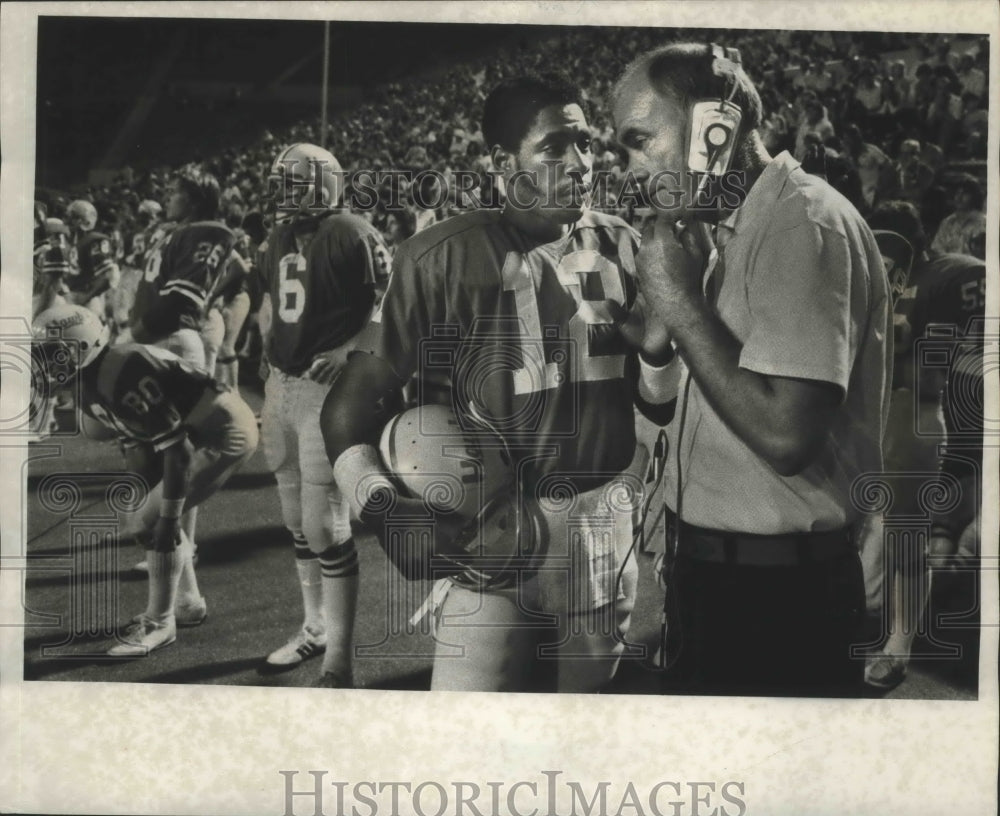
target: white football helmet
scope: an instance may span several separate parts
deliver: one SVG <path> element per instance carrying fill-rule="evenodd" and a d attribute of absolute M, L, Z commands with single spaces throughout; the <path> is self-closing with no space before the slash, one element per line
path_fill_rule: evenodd
<path fill-rule="evenodd" d="M 422 498 L 438 510 L 458 513 L 464 518 L 471 520 L 491 498 L 510 487 L 513 481 L 512 469 L 499 441 L 464 433 L 458 420 L 450 409 L 441 405 L 425 405 L 400 413 L 385 426 L 380 441 L 380 452 L 384 463 L 411 498 Z"/>
<path fill-rule="evenodd" d="M 56 387 L 65 385 L 81 370 L 92 363 L 110 341 L 110 328 L 92 311 L 82 306 L 61 303 L 44 311 L 33 320 L 33 354 L 41 356 L 38 362 L 48 383 Z"/>
<path fill-rule="evenodd" d="M 291 221 L 294 217 L 307 218 L 321 216 L 341 203 L 344 187 L 343 171 L 340 164 L 332 153 L 316 145 L 307 143 L 295 143 L 283 149 L 274 160 L 268 182 L 268 187 L 276 207 L 276 222 L 281 223 Z"/>
<path fill-rule="evenodd" d="M 420 498 L 437 511 L 456 512 L 467 523 L 454 543 L 464 548 L 464 555 L 446 558 L 456 568 L 454 579 L 467 585 L 494 588 L 512 585 L 519 569 L 534 569 L 544 552 L 544 527 L 537 506 L 519 498 L 513 464 L 502 439 L 492 434 L 483 435 L 464 432 L 460 422 L 449 408 L 439 405 L 425 405 L 403 412 L 386 425 L 380 441 L 380 453 L 384 463 L 410 498 Z M 440 575 L 440 563 L 433 570 Z"/>
<path fill-rule="evenodd" d="M 66 221 L 71 228 L 79 231 L 88 232 L 94 230 L 97 224 L 98 216 L 97 210 L 91 202 L 82 199 L 71 202 L 66 211 Z"/>

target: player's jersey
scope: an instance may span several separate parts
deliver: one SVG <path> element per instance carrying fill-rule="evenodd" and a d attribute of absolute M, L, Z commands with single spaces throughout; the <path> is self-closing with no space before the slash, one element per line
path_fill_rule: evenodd
<path fill-rule="evenodd" d="M 453 217 L 414 236 L 397 249 L 390 285 L 380 308 L 359 346 L 386 361 L 404 383 L 413 373 L 426 378 L 443 371 L 451 379 L 454 408 L 466 426 L 471 412 L 486 418 L 528 464 L 522 474 L 535 483 L 552 474 L 565 474 L 580 486 L 593 486 L 592 473 L 603 482 L 629 465 L 635 448 L 632 390 L 624 372 L 628 347 L 615 326 L 607 301 L 629 308 L 634 300 L 634 257 L 639 235 L 619 218 L 587 212 L 564 239 L 543 245 L 514 228 L 495 210 L 482 210 Z"/>
<path fill-rule="evenodd" d="M 77 274 L 67 277 L 67 283 L 73 292 L 82 293 L 92 288 L 99 277 L 111 275 L 115 263 L 114 254 L 114 249 L 111 238 L 103 233 L 93 232 L 87 232 L 82 235 L 76 245 L 76 252 Z"/>
<path fill-rule="evenodd" d="M 114 432 L 130 440 L 149 444 L 160 451 L 189 435 L 197 445 L 197 426 L 190 421 L 195 408 L 206 396 L 210 398 L 226 389 L 210 377 L 192 367 L 170 352 L 157 347 L 135 344 L 111 346 L 97 365 L 84 369 L 82 380 L 82 404 L 85 411 Z"/>
<path fill-rule="evenodd" d="M 260 268 L 265 290 L 270 295 L 272 307 L 272 326 L 266 349 L 268 362 L 287 373 L 298 375 L 308 370 L 316 355 L 342 345 L 364 327 L 373 304 L 376 282 L 388 274 L 389 256 L 380 233 L 364 219 L 347 213 L 337 213 L 323 219 L 304 253 L 298 250 L 291 225 L 277 225 L 267 239 Z"/>
<path fill-rule="evenodd" d="M 208 303 L 212 299 L 214 286 L 222 269 L 222 264 L 229 256 L 235 240 L 233 233 L 221 222 L 206 221 L 178 225 L 170 231 L 165 224 L 163 239 L 155 241 L 147 252 L 143 280 L 140 285 L 132 315 L 133 323 L 148 316 L 160 325 L 170 324 L 169 334 L 176 326 L 199 329 Z"/>

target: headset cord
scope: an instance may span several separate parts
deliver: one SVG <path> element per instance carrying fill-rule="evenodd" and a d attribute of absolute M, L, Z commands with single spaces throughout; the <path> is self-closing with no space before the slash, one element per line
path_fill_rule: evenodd
<path fill-rule="evenodd" d="M 636 548 L 637 543 L 644 532 L 645 526 L 654 495 L 664 478 L 665 468 L 661 465 L 656 473 L 653 483 L 644 501 L 638 524 L 633 532 L 631 544 L 618 570 L 613 597 L 616 601 L 619 596 L 624 571 Z M 654 464 L 661 459 L 665 460 L 666 456 L 667 436 L 665 431 L 661 429 L 658 434 L 657 439 L 654 445 L 653 460 Z"/>
<path fill-rule="evenodd" d="M 660 661 L 658 667 L 663 673 L 671 669 L 678 659 L 683 638 L 683 629 L 680 614 L 674 614 L 677 649 L 668 662 L 667 655 L 667 642 L 671 607 L 676 600 L 675 581 L 675 568 L 679 549 L 682 503 L 683 499 L 680 444 L 685 426 L 691 377 L 689 372 L 683 390 L 675 454 L 676 479 L 675 512 L 672 540 L 667 537 L 664 559 L 661 571 L 664 589 L 664 602 L 661 619 L 660 644 Z"/>

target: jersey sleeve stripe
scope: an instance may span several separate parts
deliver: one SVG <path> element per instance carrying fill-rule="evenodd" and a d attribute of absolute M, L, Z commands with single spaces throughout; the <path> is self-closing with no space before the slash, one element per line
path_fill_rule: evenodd
<path fill-rule="evenodd" d="M 176 428 L 151 439 L 150 443 L 157 452 L 165 449 L 183 440 L 186 434 L 181 428 Z"/>

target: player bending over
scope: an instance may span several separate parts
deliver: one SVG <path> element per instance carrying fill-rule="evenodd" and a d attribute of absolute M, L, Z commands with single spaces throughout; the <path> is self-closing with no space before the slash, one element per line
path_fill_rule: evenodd
<path fill-rule="evenodd" d="M 148 604 L 108 655 L 138 658 L 174 642 L 177 625 L 199 625 L 207 615 L 207 606 L 199 591 L 192 562 L 192 544 L 179 525 L 182 511 L 207 499 L 254 453 L 259 439 L 254 415 L 241 397 L 164 349 L 129 343 L 108 347 L 110 331 L 88 308 L 62 304 L 41 313 L 35 321 L 35 353 L 41 355 L 47 382 L 67 382 L 79 374 L 83 412 L 126 441 L 130 461 L 139 461 L 143 452 L 160 453 L 162 462 L 149 482 L 156 483 L 145 503 L 129 522 L 136 537 L 144 546 L 149 567 Z"/>

